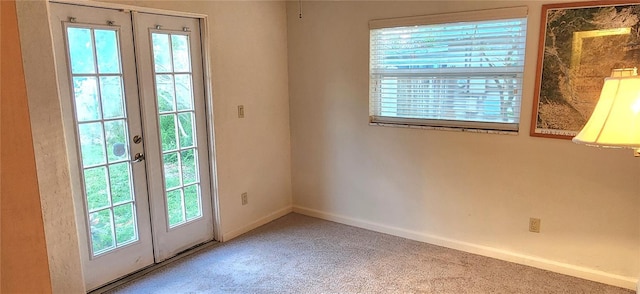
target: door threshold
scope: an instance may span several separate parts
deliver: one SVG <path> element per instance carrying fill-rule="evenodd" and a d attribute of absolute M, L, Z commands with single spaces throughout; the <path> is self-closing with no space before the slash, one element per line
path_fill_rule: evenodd
<path fill-rule="evenodd" d="M 86 293 L 91 294 L 99 294 L 110 291 L 122 285 L 137 279 L 149 273 L 168 265 L 185 257 L 193 254 L 208 248 L 214 247 L 215 245 L 220 244 L 220 242 L 213 240 L 207 242 L 196 245 L 179 253 L 175 256 L 163 261 L 159 263 L 155 263 L 139 270 L 108 283 L 98 288 Z"/>

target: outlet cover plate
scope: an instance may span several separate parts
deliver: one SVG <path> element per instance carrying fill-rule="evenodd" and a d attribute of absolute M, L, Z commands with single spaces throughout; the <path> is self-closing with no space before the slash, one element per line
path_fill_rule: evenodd
<path fill-rule="evenodd" d="M 532 232 L 536 233 L 540 233 L 541 220 L 538 218 L 530 218 L 529 225 L 529 231 Z"/>

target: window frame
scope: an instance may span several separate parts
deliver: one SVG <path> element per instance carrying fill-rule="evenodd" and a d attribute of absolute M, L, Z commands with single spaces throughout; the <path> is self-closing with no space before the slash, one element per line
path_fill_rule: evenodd
<path fill-rule="evenodd" d="M 526 45 L 526 36 L 528 28 L 528 6 L 514 7 L 462 12 L 383 19 L 377 19 L 369 21 L 370 36 L 369 67 L 369 121 L 371 125 L 415 127 L 422 128 L 469 131 L 478 132 L 503 132 L 513 134 L 518 134 L 522 113 L 522 89 L 524 82 L 524 69 Z M 375 79 L 373 74 L 380 75 L 380 73 L 374 73 L 372 67 L 372 51 L 373 30 L 389 28 L 397 28 L 415 26 L 423 26 L 453 23 L 475 22 L 497 20 L 506 20 L 524 18 L 525 33 L 524 38 L 524 46 L 522 50 L 522 60 L 518 70 L 513 72 L 515 78 L 519 79 L 518 106 L 518 112 L 515 122 L 504 123 L 500 122 L 490 122 L 474 120 L 454 120 L 431 118 L 417 118 L 397 116 L 383 116 L 380 109 L 381 98 L 374 98 L 374 89 L 380 86 L 373 84 L 381 82 L 380 78 Z M 433 74 L 417 73 L 407 76 L 412 79 L 418 79 L 422 76 L 438 75 L 446 78 L 446 74 L 438 73 Z M 489 73 L 491 69 L 486 71 L 480 71 L 478 76 Z M 465 68 L 457 68 L 458 71 Z"/>

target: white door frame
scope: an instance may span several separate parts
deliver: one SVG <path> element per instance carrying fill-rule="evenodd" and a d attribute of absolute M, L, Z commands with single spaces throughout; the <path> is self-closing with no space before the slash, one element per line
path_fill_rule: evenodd
<path fill-rule="evenodd" d="M 209 187 L 211 200 L 212 226 L 212 234 L 214 240 L 222 240 L 219 207 L 217 184 L 217 174 L 215 144 L 215 136 L 213 124 L 213 96 L 211 80 L 210 49 L 208 39 L 207 15 L 188 13 L 138 7 L 108 3 L 92 2 L 80 0 L 50 0 L 50 2 L 106 9 L 116 9 L 125 12 L 140 12 L 197 19 L 199 23 L 201 31 L 200 38 L 201 42 L 201 46 L 204 95 L 204 115 L 206 122 L 206 141 L 208 146 L 206 151 L 209 155 Z M 67 153 L 69 160 L 72 175 L 71 180 L 71 190 L 76 200 L 80 198 L 84 199 L 81 181 L 79 177 L 73 175 L 74 160 L 78 160 L 77 156 Z M 64 125 L 73 124 L 73 116 L 66 112 L 68 111 L 63 111 L 63 115 Z M 84 215 L 79 215 L 76 211 L 76 222 L 80 223 L 84 223 Z M 60 97 L 59 103 L 67 103 Z M 58 75 L 63 74 L 57 69 L 56 74 Z M 59 64 L 64 62 L 57 61 Z M 64 109 L 69 107 L 61 107 Z M 81 256 L 82 259 L 86 258 Z"/>
<path fill-rule="evenodd" d="M 207 129 L 207 140 L 209 152 L 211 182 L 212 204 L 214 239 L 220 241 L 222 238 L 217 178 L 217 166 L 215 140 L 213 102 L 213 91 L 211 71 L 210 42 L 209 34 L 208 15 L 188 12 L 174 11 L 152 8 L 142 7 L 113 3 L 99 2 L 83 0 L 49 0 L 49 2 L 103 8 L 117 9 L 125 11 L 130 11 L 184 17 L 196 18 L 199 20 L 201 29 L 202 53 L 204 84 L 204 95 L 206 107 Z"/>

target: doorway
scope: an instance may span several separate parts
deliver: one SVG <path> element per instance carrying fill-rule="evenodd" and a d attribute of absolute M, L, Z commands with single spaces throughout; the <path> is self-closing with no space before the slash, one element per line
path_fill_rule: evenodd
<path fill-rule="evenodd" d="M 86 288 L 91 290 L 133 272 L 171 257 L 189 248 L 213 239 L 212 182 L 213 177 L 208 126 L 200 20 L 195 18 L 57 3 L 51 3 L 51 19 L 60 90 L 78 226 L 78 231 Z"/>

